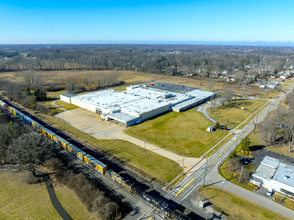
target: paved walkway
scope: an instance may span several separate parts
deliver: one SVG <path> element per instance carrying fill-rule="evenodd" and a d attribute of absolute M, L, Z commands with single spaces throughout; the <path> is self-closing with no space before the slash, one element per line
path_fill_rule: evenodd
<path fill-rule="evenodd" d="M 209 180 L 208 180 L 206 185 L 213 185 L 235 194 L 241 197 L 257 204 L 275 212 L 281 215 L 290 219 L 294 219 L 294 211 L 283 206 L 273 201 L 272 201 L 271 197 L 265 197 L 254 192 L 249 191 L 224 179 L 223 178 L 216 170 Z"/>
<path fill-rule="evenodd" d="M 159 147 L 135 138 L 128 135 L 123 132 L 124 128 L 123 126 L 116 125 L 110 122 L 104 121 L 100 121 L 96 114 L 80 108 L 69 111 L 67 111 L 57 114 L 55 117 L 64 122 L 98 139 L 116 139 L 125 140 L 143 148 L 147 149 L 172 160 L 178 163 L 182 168 L 184 164 L 184 171 L 186 172 L 190 170 L 190 169 L 194 170 L 198 168 L 198 166 L 194 166 L 201 161 L 201 158 L 193 158 L 180 156 L 176 154 Z M 184 163 L 182 162 L 184 158 Z"/>
<path fill-rule="evenodd" d="M 57 100 L 53 101 L 51 103 L 52 106 L 63 111 L 68 111 L 62 107 L 61 107 L 58 105 L 56 103 Z"/>
<path fill-rule="evenodd" d="M 52 203 L 52 204 L 61 217 L 65 220 L 72 220 L 72 219 L 68 214 L 63 208 L 59 202 L 57 198 L 51 181 L 47 174 L 39 170 L 37 170 L 36 173 L 41 176 L 42 176 L 46 184 L 47 189 L 50 199 Z M 18 169 L 17 167 L 13 166 L 0 166 L 0 169 Z"/>

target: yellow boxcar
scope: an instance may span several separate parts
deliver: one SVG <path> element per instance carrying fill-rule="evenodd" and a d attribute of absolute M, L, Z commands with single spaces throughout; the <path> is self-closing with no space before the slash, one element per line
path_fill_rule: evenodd
<path fill-rule="evenodd" d="M 70 144 L 69 142 L 57 135 L 53 137 L 55 143 L 59 145 L 61 147 L 65 149 L 67 149 L 67 145 Z"/>

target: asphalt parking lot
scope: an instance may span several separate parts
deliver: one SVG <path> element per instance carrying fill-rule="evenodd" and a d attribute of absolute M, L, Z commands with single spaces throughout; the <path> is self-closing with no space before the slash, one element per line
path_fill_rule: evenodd
<path fill-rule="evenodd" d="M 150 82 L 146 82 L 137 84 L 138 85 L 146 85 L 153 88 L 163 90 L 170 92 L 180 93 L 180 94 L 189 92 L 195 90 L 199 89 L 201 88 L 186 86 L 175 84 L 163 82 L 155 81 L 148 81 Z M 154 85 L 148 85 L 148 83 L 152 84 Z"/>
<path fill-rule="evenodd" d="M 289 164 L 294 165 L 294 158 L 281 154 L 271 151 L 264 149 L 263 149 L 259 155 L 257 157 L 250 160 L 250 164 L 253 164 L 255 166 L 259 165 L 261 161 L 265 156 L 269 156 L 279 160 L 285 163 Z"/>

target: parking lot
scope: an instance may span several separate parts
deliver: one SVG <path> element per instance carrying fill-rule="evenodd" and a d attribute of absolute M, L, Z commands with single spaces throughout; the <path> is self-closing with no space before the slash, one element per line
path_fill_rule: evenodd
<path fill-rule="evenodd" d="M 117 137 L 117 133 L 122 132 L 124 128 L 124 127 L 108 122 L 102 121 L 100 121 L 100 115 L 91 112 L 80 108 L 69 111 L 66 111 L 56 115 L 55 117 L 69 125 L 86 133 L 98 139 L 119 139 L 121 138 Z"/>

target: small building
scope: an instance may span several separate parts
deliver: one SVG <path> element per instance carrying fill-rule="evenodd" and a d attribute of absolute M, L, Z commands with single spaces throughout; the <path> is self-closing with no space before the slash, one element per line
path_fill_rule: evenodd
<path fill-rule="evenodd" d="M 252 175 L 250 181 L 253 184 L 257 186 L 266 188 L 270 188 L 277 192 L 284 194 L 293 198 L 294 198 L 294 166 L 289 164 L 284 163 L 280 161 L 277 159 L 267 156 L 265 156 L 257 168 Z"/>
<path fill-rule="evenodd" d="M 258 86 L 260 87 L 258 88 L 262 88 L 265 89 L 266 87 L 266 86 L 262 84 Z"/>
<path fill-rule="evenodd" d="M 60 100 L 61 100 L 70 104 L 71 104 L 71 98 L 76 96 L 76 95 L 69 93 L 64 93 L 66 94 L 61 94 L 60 96 Z"/>
<path fill-rule="evenodd" d="M 211 132 L 215 129 L 214 128 L 213 126 L 209 126 L 206 130 L 206 131 Z"/>

